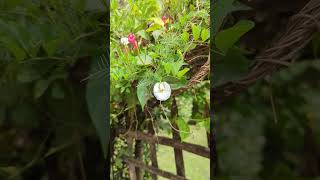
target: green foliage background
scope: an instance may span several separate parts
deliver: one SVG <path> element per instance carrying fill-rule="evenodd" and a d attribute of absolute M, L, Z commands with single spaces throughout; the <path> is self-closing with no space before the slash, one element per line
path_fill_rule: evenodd
<path fill-rule="evenodd" d="M 273 74 L 269 79 L 260 81 L 246 91 L 218 106 L 215 106 L 214 113 L 218 160 L 218 179 L 225 180 L 253 180 L 262 179 L 269 180 L 318 179 L 320 175 L 319 170 L 319 113 L 318 108 L 319 102 L 319 63 L 318 59 L 319 51 L 319 39 L 317 34 L 312 41 L 299 55 L 299 59 L 289 68 Z M 215 87 L 225 82 L 239 79 L 249 70 L 250 66 L 254 62 L 249 60 L 252 55 L 248 50 L 247 46 L 242 37 L 255 28 L 254 22 L 245 19 L 239 20 L 233 12 L 251 9 L 234 0 L 220 0 L 213 4 L 214 31 L 213 44 L 214 59 L 213 86 Z M 260 33 L 261 41 L 264 35 Z"/>
<path fill-rule="evenodd" d="M 107 127 L 107 123 L 100 116 L 106 117 L 106 108 L 102 110 L 92 107 L 92 103 L 98 103 L 97 98 L 91 95 L 104 96 L 96 92 L 105 90 L 105 86 L 91 93 L 91 86 L 88 87 L 88 95 L 86 100 L 86 80 L 90 75 L 89 84 L 94 84 L 94 77 L 101 80 L 105 77 L 106 61 L 102 56 L 107 47 L 106 38 L 107 18 L 107 1 L 66 0 L 13 0 L 0 2 L 0 119 L 0 179 L 38 179 L 45 177 L 63 179 L 76 179 L 75 175 L 80 167 L 77 162 L 82 162 L 86 173 L 94 175 L 90 178 L 102 178 L 103 166 L 102 150 L 97 137 L 95 126 Z M 106 139 L 106 129 L 97 129 L 105 151 Z M 101 155 L 100 159 L 96 159 L 95 166 L 86 168 L 90 159 L 94 157 L 90 153 Z M 96 62 L 97 66 L 89 74 L 90 62 Z M 93 114 L 94 110 L 103 115 Z M 56 163 L 56 169 L 50 166 Z M 107 107 L 105 103 L 99 107 Z M 62 169 L 69 169 L 68 173 Z M 89 143 L 93 143 L 89 149 Z"/>

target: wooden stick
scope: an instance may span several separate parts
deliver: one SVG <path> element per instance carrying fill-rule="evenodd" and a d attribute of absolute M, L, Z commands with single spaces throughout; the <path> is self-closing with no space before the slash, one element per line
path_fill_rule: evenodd
<path fill-rule="evenodd" d="M 167 178 L 171 180 L 188 180 L 184 177 L 179 176 L 172 174 L 172 173 L 161 170 L 155 167 L 146 165 L 142 162 L 132 158 L 128 157 L 124 157 L 124 161 L 129 164 L 133 166 L 135 166 L 145 170 L 146 171 L 150 172 L 150 173 L 154 174 Z"/>
<path fill-rule="evenodd" d="M 129 172 L 130 180 L 137 180 L 137 176 L 135 166 L 134 166 L 130 164 L 128 165 L 129 169 Z M 133 137 L 128 136 L 127 139 L 127 141 L 130 155 L 131 154 L 133 154 Z"/>
<path fill-rule="evenodd" d="M 150 157 L 152 164 L 153 167 L 158 168 L 157 156 L 156 151 L 156 145 L 155 143 L 151 143 L 149 144 L 150 148 Z M 149 123 L 149 131 L 153 136 L 155 133 L 153 127 L 153 125 L 151 121 Z M 152 176 L 151 174 L 152 180 L 157 180 L 157 176 L 156 174 L 152 174 Z"/>
<path fill-rule="evenodd" d="M 136 140 L 135 143 L 135 149 L 134 156 L 135 154 L 135 159 L 140 160 L 144 159 L 143 158 L 143 149 L 144 151 L 143 142 L 140 140 Z M 144 172 L 140 170 L 141 169 L 137 167 L 135 168 L 137 179 L 138 180 L 143 180 L 143 178 Z"/>
<path fill-rule="evenodd" d="M 134 138 L 142 140 L 147 141 L 150 143 L 156 143 L 172 147 L 181 149 L 203 157 L 210 158 L 210 149 L 207 147 L 202 146 L 185 142 L 177 142 L 172 139 L 166 137 L 160 136 L 154 136 L 150 134 L 140 132 L 128 131 L 124 129 L 120 130 L 118 130 L 118 133 L 127 133 L 125 136 L 135 137 Z"/>
<path fill-rule="evenodd" d="M 176 168 L 177 175 L 184 177 L 185 177 L 185 168 L 184 163 L 183 154 L 182 150 L 178 148 L 174 148 L 174 152 Z M 176 130 L 180 130 L 179 129 L 178 125 L 174 122 L 171 124 L 173 125 L 172 129 L 173 139 L 174 140 L 177 142 L 181 142 L 181 138 L 180 133 Z M 175 98 L 174 96 L 173 99 L 171 113 L 172 118 L 175 119 L 178 115 L 178 110 Z"/>

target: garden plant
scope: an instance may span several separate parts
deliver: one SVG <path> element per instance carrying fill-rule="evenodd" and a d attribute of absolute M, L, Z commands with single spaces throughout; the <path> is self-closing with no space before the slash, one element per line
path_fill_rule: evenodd
<path fill-rule="evenodd" d="M 110 44 L 110 105 L 111 115 L 110 119 L 111 133 L 110 143 L 112 156 L 112 165 L 111 179 L 130 179 L 130 168 L 123 158 L 134 153 L 135 158 L 143 160 L 147 164 L 151 164 L 150 156 L 153 146 L 138 140 L 134 142 L 124 136 L 130 132 L 148 132 L 154 135 L 170 136 L 176 134 L 184 141 L 193 137 L 192 142 L 196 143 L 201 141 L 200 136 L 204 140 L 202 145 L 208 147 L 207 137 L 210 127 L 209 113 L 210 105 L 210 97 L 209 92 L 210 82 L 208 77 L 210 60 L 209 55 L 210 33 L 210 8 L 209 1 L 197 0 L 188 1 L 184 0 L 175 0 L 169 1 L 163 0 L 139 0 L 135 1 L 129 0 L 112 0 L 110 6 L 110 23 L 111 27 Z M 207 170 L 200 175 L 190 169 L 186 169 L 187 177 L 194 179 L 209 179 L 209 159 L 206 164 Z M 160 168 L 162 164 L 160 159 L 173 156 L 173 151 L 163 149 L 160 145 L 156 145 Z M 151 179 L 155 177 L 146 171 L 146 173 L 139 173 L 139 178 Z M 167 171 L 175 173 L 174 166 Z M 196 138 L 194 134 L 200 131 L 201 135 Z M 185 157 L 185 164 L 193 162 L 187 162 Z"/>

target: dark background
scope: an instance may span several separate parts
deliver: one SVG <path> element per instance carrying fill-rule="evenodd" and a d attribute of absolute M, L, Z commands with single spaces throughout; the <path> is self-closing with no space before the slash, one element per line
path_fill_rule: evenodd
<path fill-rule="evenodd" d="M 89 71 L 91 66 L 101 60 L 101 56 L 106 53 L 108 32 L 108 14 L 107 1 L 63 0 L 2 0 L 0 4 L 0 179 L 27 180 L 64 180 L 105 179 L 107 170 L 103 151 L 101 147 L 101 142 L 96 131 L 88 106 L 90 99 L 86 99 L 87 83 L 91 81 Z M 108 67 L 99 67 L 103 70 Z"/>
<path fill-rule="evenodd" d="M 288 68 L 275 72 L 269 77 L 254 84 L 244 91 L 214 106 L 214 127 L 216 139 L 217 157 L 217 179 L 255 179 L 277 180 L 310 179 L 318 179 L 320 175 L 319 145 L 320 141 L 319 106 L 320 100 L 319 95 L 319 78 L 320 64 L 318 60 L 319 50 L 318 51 L 319 41 L 318 34 L 315 34 L 313 40 L 299 52 L 296 62 Z M 229 56 L 229 61 L 239 65 L 240 61 L 249 64 L 245 71 L 249 71 L 254 63 L 253 59 L 276 38 L 280 36 L 290 17 L 298 12 L 309 1 L 276 1 L 255 0 L 250 1 L 240 1 L 252 9 L 231 13 L 226 17 L 223 29 L 227 28 L 239 20 L 252 20 L 256 26 L 242 37 L 236 46 L 246 50 L 241 53 L 245 58 L 241 59 L 236 56 Z M 215 73 L 213 68 L 213 81 L 222 77 L 226 74 L 230 75 L 232 71 L 226 63 L 222 62 L 215 67 L 222 69 L 224 73 Z M 245 74 L 237 74 L 233 73 L 233 78 L 240 79 Z M 222 59 L 220 55 L 216 54 L 216 62 Z M 211 94 L 214 103 L 216 94 Z"/>

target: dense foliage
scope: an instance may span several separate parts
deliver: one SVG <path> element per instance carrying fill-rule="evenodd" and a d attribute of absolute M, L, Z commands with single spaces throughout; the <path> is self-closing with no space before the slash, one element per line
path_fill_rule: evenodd
<path fill-rule="evenodd" d="M 111 103 L 111 126 L 113 129 L 126 128 L 130 128 L 140 131 L 148 130 L 148 125 L 151 121 L 155 132 L 165 131 L 170 134 L 173 122 L 178 125 L 180 134 L 183 139 L 190 135 L 189 120 L 195 121 L 197 125 L 206 127 L 209 130 L 209 117 L 203 115 L 209 110 L 209 82 L 208 78 L 185 92 L 177 96 L 171 96 L 167 101 L 161 101 L 159 106 L 153 107 L 151 102 L 156 102 L 157 100 L 153 93 L 155 84 L 165 82 L 169 84 L 172 91 L 179 89 L 187 85 L 189 79 L 195 72 L 191 69 L 194 68 L 185 61 L 186 54 L 200 45 L 209 48 L 209 41 L 210 37 L 209 28 L 209 1 L 189 1 L 185 0 L 161 1 L 157 0 L 123 1 L 111 0 L 111 36 L 110 53 Z M 115 141 L 115 151 L 113 171 L 114 179 L 128 177 L 128 172 L 123 170 L 123 166 L 120 157 L 128 154 L 126 146 L 124 142 L 118 139 Z M 171 117 L 172 102 L 174 98 L 177 100 L 178 108 L 178 116 Z M 147 156 L 148 151 L 144 152 Z M 149 161 L 147 157 L 145 161 Z M 125 24 L 123 19 L 126 19 Z"/>
<path fill-rule="evenodd" d="M 274 74 L 265 80 L 260 81 L 245 92 L 215 107 L 215 127 L 217 140 L 218 168 L 218 179 L 248 179 L 282 179 L 316 179 L 320 177 L 319 164 L 319 133 L 320 127 L 318 122 L 319 116 L 319 80 L 318 76 L 320 72 L 318 59 L 319 51 L 319 39 L 316 35 L 313 42 L 300 52 L 298 58 L 294 64 L 287 69 Z M 281 6 L 275 1 L 265 2 L 268 6 L 259 6 L 259 2 L 250 2 L 246 6 L 234 0 L 217 1 L 214 7 L 214 19 L 216 19 L 214 49 L 216 58 L 213 84 L 215 88 L 225 82 L 239 79 L 244 76 L 254 62 L 251 59 L 278 35 L 277 32 L 281 32 L 291 15 L 297 13 L 297 9 L 302 8 L 303 4 L 298 8 L 292 10 L 292 6 L 298 4 L 297 1 L 287 2 L 285 6 Z M 268 9 L 270 6 L 278 8 Z M 276 23 L 281 26 L 274 26 Z"/>
<path fill-rule="evenodd" d="M 106 38 L 107 19 L 106 2 L 100 1 L 70 0 L 13 0 L 13 1 L 0 1 L 0 121 L 0 179 L 40 179 L 44 178 L 55 179 L 79 179 L 78 175 L 88 176 L 92 179 L 101 179 L 103 175 L 103 159 L 101 147 L 91 120 L 94 116 L 89 116 L 92 110 L 91 105 L 95 97 L 90 94 L 92 88 L 88 87 L 87 104 L 86 97 L 86 88 L 89 66 L 100 61 L 100 57 L 106 50 Z M 100 133 L 101 138 L 107 136 Z"/>

